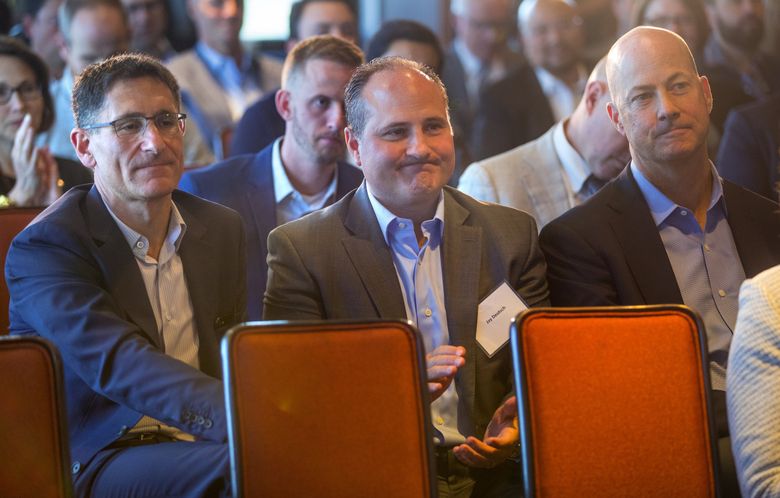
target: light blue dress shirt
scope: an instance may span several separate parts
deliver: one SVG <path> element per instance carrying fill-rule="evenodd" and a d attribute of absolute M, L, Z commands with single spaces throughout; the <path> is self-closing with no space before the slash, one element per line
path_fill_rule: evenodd
<path fill-rule="evenodd" d="M 297 219 L 307 214 L 322 208 L 331 203 L 335 199 L 337 184 L 337 174 L 335 170 L 332 180 L 322 191 L 313 195 L 305 195 L 296 190 L 290 181 L 281 159 L 281 148 L 282 137 L 275 141 L 272 151 L 272 166 L 273 184 L 276 206 L 276 214 L 277 226 Z"/>
<path fill-rule="evenodd" d="M 386 242 L 391 250 L 394 264 L 403 295 L 407 318 L 417 326 L 423 337 L 426 353 L 433 351 L 436 347 L 450 343 L 445 304 L 442 267 L 442 248 L 444 229 L 444 198 L 441 194 L 434 218 L 423 222 L 421 226 L 425 241 L 421 248 L 417 243 L 413 221 L 397 217 L 378 201 L 367 186 L 368 197 Z M 458 432 L 458 395 L 453 381 L 446 391 L 431 404 L 431 417 L 434 427 L 436 444 L 451 447 L 464 442 L 466 438 Z"/>
<path fill-rule="evenodd" d="M 704 231 L 699 225 L 693 212 L 676 204 L 663 194 L 645 177 L 632 161 L 631 170 L 648 205 L 662 240 L 685 304 L 697 311 L 701 316 L 707 332 L 712 388 L 718 390 L 725 390 L 725 377 L 729 349 L 737 316 L 739 287 L 746 278 L 726 216 L 727 212 L 720 178 L 712 165 L 712 190 Z"/>
<path fill-rule="evenodd" d="M 210 48 L 204 42 L 198 42 L 195 47 L 196 52 L 212 76 L 226 92 L 231 107 L 230 111 L 236 122 L 240 119 L 247 107 L 259 99 L 263 93 L 258 80 L 258 72 L 253 60 L 249 53 L 244 51 L 240 66 L 236 64 L 235 59 L 224 55 Z"/>

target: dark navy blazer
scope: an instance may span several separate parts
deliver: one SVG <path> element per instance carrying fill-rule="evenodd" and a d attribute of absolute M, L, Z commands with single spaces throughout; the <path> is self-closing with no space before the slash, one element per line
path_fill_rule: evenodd
<path fill-rule="evenodd" d="M 185 174 L 180 183 L 181 189 L 236 210 L 242 216 L 247 237 L 247 274 L 248 292 L 247 311 L 250 320 L 262 320 L 262 304 L 267 278 L 267 237 L 271 230 L 277 226 L 272 166 L 272 154 L 274 142 L 256 154 L 249 154 L 228 159 L 205 168 L 194 170 Z M 346 163 L 339 162 L 337 168 L 337 180 L 336 201 L 358 186 L 364 178 L 360 169 Z"/>
<path fill-rule="evenodd" d="M 13 241 L 6 261 L 6 276 L 10 293 L 10 333 L 24 335 L 40 335 L 53 342 L 62 355 L 73 474 L 75 478 L 96 453 L 126 433 L 145 414 L 193 435 L 200 440 L 227 442 L 227 429 L 218 343 L 224 330 L 244 319 L 246 292 L 244 277 L 245 241 L 239 217 L 234 212 L 179 191 L 172 196 L 187 226 L 179 251 L 192 304 L 199 343 L 199 370 L 165 354 L 160 342 L 158 330 L 140 270 L 128 243 L 107 209 L 95 187 L 88 185 L 74 187 L 48 208 Z"/>

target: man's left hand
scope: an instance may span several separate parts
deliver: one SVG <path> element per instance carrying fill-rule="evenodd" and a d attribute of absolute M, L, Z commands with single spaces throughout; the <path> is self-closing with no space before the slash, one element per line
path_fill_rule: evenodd
<path fill-rule="evenodd" d="M 519 437 L 517 414 L 517 398 L 513 396 L 505 401 L 495 412 L 486 430 L 483 441 L 471 436 L 467 438 L 466 442 L 453 448 L 453 453 L 458 460 L 467 466 L 481 468 L 493 468 L 516 454 Z"/>

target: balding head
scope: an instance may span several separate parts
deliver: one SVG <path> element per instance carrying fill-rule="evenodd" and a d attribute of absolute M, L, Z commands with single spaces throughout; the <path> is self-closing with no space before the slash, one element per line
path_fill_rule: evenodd
<path fill-rule="evenodd" d="M 617 131 L 609 118 L 606 108 L 610 98 L 606 78 L 606 56 L 597 63 L 588 80 L 582 98 L 565 127 L 566 134 L 571 144 L 585 161 L 593 175 L 602 180 L 606 181 L 618 175 L 629 161 L 628 144 L 625 137 Z"/>
<path fill-rule="evenodd" d="M 712 97 L 706 77 L 699 76 L 691 53 L 683 39 L 671 31 L 649 27 L 638 27 L 623 35 L 612 47 L 607 57 L 606 72 L 612 100 L 608 105 L 609 115 L 617 130 L 626 136 L 629 142 L 633 159 L 645 170 L 666 168 L 672 163 L 684 162 L 696 158 L 696 162 L 706 161 L 706 137 L 709 125 L 709 113 L 712 107 Z"/>
<path fill-rule="evenodd" d="M 488 63 L 508 49 L 507 43 L 510 32 L 514 29 L 512 19 L 515 6 L 514 0 L 454 0 L 451 4 L 451 10 L 456 37 L 461 40 L 470 53 L 484 63 Z"/>
<path fill-rule="evenodd" d="M 619 100 L 626 89 L 622 87 L 626 76 L 636 71 L 640 66 L 654 65 L 670 67 L 672 65 L 678 66 L 681 70 L 687 70 L 698 76 L 698 71 L 693 57 L 685 41 L 678 35 L 668 30 L 659 28 L 641 26 L 631 30 L 616 41 L 607 55 L 606 68 L 607 79 L 614 102 L 620 106 Z"/>
<path fill-rule="evenodd" d="M 543 68 L 559 78 L 566 80 L 582 61 L 582 49 L 585 40 L 582 22 L 575 7 L 567 0 L 523 0 L 518 11 L 518 22 L 526 55 L 532 65 Z"/>

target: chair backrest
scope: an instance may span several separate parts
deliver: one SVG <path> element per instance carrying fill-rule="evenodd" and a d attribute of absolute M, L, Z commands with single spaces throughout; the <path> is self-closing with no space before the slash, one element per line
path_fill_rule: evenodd
<path fill-rule="evenodd" d="M 0 466 L 0 495 L 15 498 L 72 497 L 69 469 L 68 438 L 65 420 L 61 365 L 58 353 L 48 341 L 33 337 L 6 336 L 0 338 L 0 451 L 3 460 Z"/>
<path fill-rule="evenodd" d="M 422 343 L 419 334 L 412 325 L 402 322 L 376 322 L 270 322 L 239 325 L 228 332 L 222 343 L 222 352 L 228 411 L 233 486 L 237 496 L 254 497 L 316 496 L 321 497 L 412 497 L 435 496 L 435 476 L 429 408 Z"/>
<path fill-rule="evenodd" d="M 7 208 L 5 209 L 0 209 L 0 265 L 0 307 L 0 335 L 8 333 L 9 321 L 8 315 L 9 295 L 8 289 L 5 280 L 5 272 L 4 272 L 6 256 L 11 243 L 14 237 L 26 227 L 42 210 L 42 208 Z"/>
<path fill-rule="evenodd" d="M 717 496 L 717 450 L 709 404 L 709 376 L 705 331 L 697 314 L 683 305 L 593 308 L 537 308 L 518 315 L 512 326 L 511 339 L 520 416 L 521 444 L 526 497 L 661 497 L 676 496 L 692 498 Z"/>

